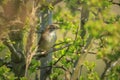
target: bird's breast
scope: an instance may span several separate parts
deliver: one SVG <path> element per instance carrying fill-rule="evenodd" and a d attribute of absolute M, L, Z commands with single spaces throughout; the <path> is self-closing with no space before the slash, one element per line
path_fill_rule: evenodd
<path fill-rule="evenodd" d="M 41 38 L 38 44 L 39 44 L 39 49 L 42 50 L 48 50 L 53 47 L 53 46 L 55 43 L 57 38 L 56 33 L 55 31 L 50 32 L 48 31 L 47 31 L 43 34 L 42 34 Z"/>
<path fill-rule="evenodd" d="M 51 32 L 47 37 L 48 42 L 55 42 L 56 40 L 56 33 L 55 32 Z"/>

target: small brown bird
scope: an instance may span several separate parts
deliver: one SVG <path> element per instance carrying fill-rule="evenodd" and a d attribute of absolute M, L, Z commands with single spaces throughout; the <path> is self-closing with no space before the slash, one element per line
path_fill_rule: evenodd
<path fill-rule="evenodd" d="M 38 51 L 47 51 L 51 49 L 49 48 L 52 48 L 55 43 L 57 38 L 56 34 L 56 30 L 59 29 L 57 25 L 53 24 L 49 25 L 48 25 L 45 30 L 41 35 L 41 37 L 38 43 Z"/>

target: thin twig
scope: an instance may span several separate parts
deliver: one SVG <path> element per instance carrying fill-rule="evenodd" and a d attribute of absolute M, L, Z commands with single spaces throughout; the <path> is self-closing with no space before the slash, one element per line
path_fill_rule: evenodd
<path fill-rule="evenodd" d="M 53 66 L 53 68 L 59 68 L 65 70 L 63 71 L 67 71 L 67 69 L 63 66 Z"/>
<path fill-rule="evenodd" d="M 69 48 L 68 46 L 65 52 L 65 54 L 64 54 L 52 65 L 55 65 L 65 56 L 67 51 L 69 50 Z"/>
<path fill-rule="evenodd" d="M 78 26 L 76 30 L 75 37 L 74 42 L 75 42 L 78 36 L 79 27 Z"/>
<path fill-rule="evenodd" d="M 40 67 L 40 66 L 36 68 L 39 69 L 45 69 L 49 67 L 55 68 L 59 68 L 65 70 L 63 71 L 67 71 L 67 69 L 63 66 L 51 65 L 53 66 L 48 66 Z"/>
<path fill-rule="evenodd" d="M 64 42 L 66 41 L 58 43 L 57 43 L 53 45 L 53 47 L 66 43 L 71 43 L 69 42 Z"/>
<path fill-rule="evenodd" d="M 98 53 L 92 52 L 89 51 L 88 53 L 91 54 L 96 54 Z"/>

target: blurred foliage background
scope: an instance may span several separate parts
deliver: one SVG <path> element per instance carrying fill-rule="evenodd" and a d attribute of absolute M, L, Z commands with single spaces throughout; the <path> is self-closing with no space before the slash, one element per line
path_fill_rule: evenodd
<path fill-rule="evenodd" d="M 46 77 L 49 77 L 45 80 L 119 80 L 120 78 L 120 28 L 119 30 L 120 24 L 120 0 L 32 0 L 1 0 L 0 3 L 0 60 L 0 80 L 40 80 L 39 78 L 41 66 L 40 62 L 34 58 L 36 48 L 38 31 L 42 22 L 41 22 L 40 18 L 41 12 L 48 10 L 52 11 L 53 14 L 52 19 L 54 24 L 58 24 L 60 26 L 60 30 L 57 33 L 57 38 L 58 38 L 54 47 L 58 51 L 53 51 L 52 60 L 45 68 L 49 68 L 53 71 Z M 26 70 L 26 66 L 28 66 L 28 73 Z M 29 76 L 26 76 L 26 71 Z M 33 56 L 30 59 L 29 56 Z"/>

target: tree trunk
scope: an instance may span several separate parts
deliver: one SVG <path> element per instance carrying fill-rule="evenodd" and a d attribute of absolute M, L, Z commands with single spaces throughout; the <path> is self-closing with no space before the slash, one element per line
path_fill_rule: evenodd
<path fill-rule="evenodd" d="M 41 13 L 41 19 L 40 32 L 44 31 L 44 30 L 47 25 L 52 24 L 52 11 L 48 10 L 46 10 L 46 11 Z M 41 68 L 42 67 L 48 66 L 48 62 L 49 64 L 52 60 L 52 53 L 49 53 L 46 57 L 42 57 L 40 60 L 41 64 Z M 48 76 L 51 72 L 50 70 L 50 73 L 48 68 L 44 68 L 46 69 L 41 69 L 40 72 L 40 80 L 45 80 L 49 77 Z M 47 16 L 44 15 L 48 14 L 47 15 Z M 45 17 L 44 18 L 44 16 L 45 16 Z"/>

